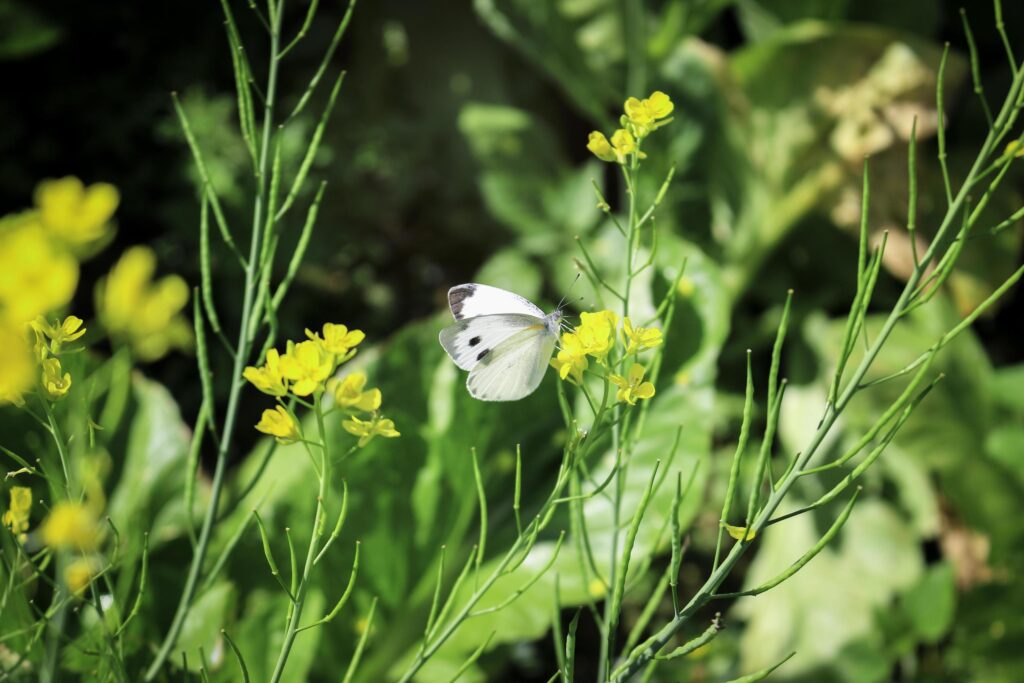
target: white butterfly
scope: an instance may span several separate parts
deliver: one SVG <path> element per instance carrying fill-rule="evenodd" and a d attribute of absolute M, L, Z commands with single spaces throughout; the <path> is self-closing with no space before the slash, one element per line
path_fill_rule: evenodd
<path fill-rule="evenodd" d="M 520 399 L 532 393 L 542 381 L 557 342 L 562 314 L 560 308 L 547 315 L 530 301 L 516 294 L 492 286 L 470 283 L 452 287 L 448 293 L 449 305 L 456 322 L 439 333 L 439 342 L 459 368 L 470 371 L 466 387 L 473 397 L 486 401 L 511 401 Z"/>

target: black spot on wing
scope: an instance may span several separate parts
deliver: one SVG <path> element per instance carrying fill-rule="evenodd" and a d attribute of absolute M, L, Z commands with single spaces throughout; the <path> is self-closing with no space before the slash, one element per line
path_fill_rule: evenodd
<path fill-rule="evenodd" d="M 478 355 L 477 356 L 477 360 L 479 361 L 483 359 L 487 356 L 490 351 L 490 349 L 485 349 L 481 351 L 480 351 Z"/>
<path fill-rule="evenodd" d="M 463 308 L 463 304 L 466 299 L 472 296 L 476 288 L 475 284 L 467 284 L 451 288 L 448 293 L 448 301 L 453 315 L 457 320 L 462 319 L 461 313 Z"/>
<path fill-rule="evenodd" d="M 481 338 L 478 336 L 474 336 L 474 337 L 470 339 L 468 343 L 469 343 L 470 347 L 475 346 L 481 342 Z"/>

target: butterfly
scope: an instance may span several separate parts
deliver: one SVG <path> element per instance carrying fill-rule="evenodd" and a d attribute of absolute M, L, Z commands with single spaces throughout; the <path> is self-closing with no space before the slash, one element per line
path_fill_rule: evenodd
<path fill-rule="evenodd" d="M 468 283 L 452 287 L 448 293 L 449 306 L 456 322 L 442 330 L 439 335 L 440 344 L 459 368 L 470 371 L 466 385 L 471 396 L 483 401 L 512 401 L 524 398 L 536 390 L 543 378 L 558 339 L 562 316 L 561 307 L 548 314 L 526 299 L 511 292 L 483 284 Z"/>

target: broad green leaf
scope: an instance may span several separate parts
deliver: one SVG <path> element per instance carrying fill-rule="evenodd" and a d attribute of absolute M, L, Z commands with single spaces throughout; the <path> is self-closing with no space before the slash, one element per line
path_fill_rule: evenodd
<path fill-rule="evenodd" d="M 230 581 L 220 581 L 195 600 L 186 618 L 170 661 L 177 666 L 181 666 L 181 652 L 186 652 L 190 671 L 197 672 L 202 664 L 200 649 L 205 653 L 208 669 L 214 671 L 223 667 L 228 662 L 225 658 L 230 656 L 220 631 L 227 624 L 232 607 L 237 596 L 237 589 Z"/>
<path fill-rule="evenodd" d="M 151 547 L 177 536 L 182 532 L 181 498 L 184 488 L 187 452 L 191 435 L 172 396 L 164 386 L 136 374 L 132 384 L 133 411 L 130 415 L 124 461 L 119 463 L 121 473 L 110 497 L 108 512 L 124 538 L 139 540 L 144 530 L 150 533 Z M 177 506 L 178 515 L 165 515 L 164 511 Z"/>
<path fill-rule="evenodd" d="M 496 253 L 488 259 L 475 275 L 475 281 L 513 291 L 518 294 L 539 304 L 538 299 L 542 284 L 542 276 L 536 264 L 517 250 L 513 248 L 507 248 Z"/>
<path fill-rule="evenodd" d="M 826 548 L 796 575 L 767 593 L 739 600 L 732 613 L 745 621 L 741 638 L 742 669 L 753 671 L 769 665 L 795 649 L 798 653 L 787 665 L 787 672 L 794 676 L 826 664 L 849 644 L 871 632 L 874 627 L 874 611 L 886 607 L 894 596 L 913 585 L 921 575 L 922 563 L 913 532 L 892 507 L 880 500 L 865 500 L 859 503 L 834 544 Z M 751 588 L 771 578 L 785 569 L 814 544 L 827 525 L 819 527 L 811 515 L 802 515 L 771 527 L 760 537 L 758 550 L 743 584 Z"/>
<path fill-rule="evenodd" d="M 484 199 L 491 214 L 520 237 L 520 246 L 529 253 L 550 254 L 560 247 L 569 247 L 572 236 L 588 230 L 597 220 L 599 215 L 590 179 L 601 180 L 602 165 L 595 161 L 573 168 L 561 152 L 549 128 L 527 112 L 507 106 L 470 104 L 464 107 L 459 117 L 459 128 L 468 141 L 481 170 L 479 183 Z"/>
<path fill-rule="evenodd" d="M 915 585 L 902 596 L 902 605 L 910 619 L 916 633 L 925 643 L 936 643 L 945 635 L 952 623 L 956 607 L 956 594 L 953 569 L 949 564 L 941 563 L 928 568 Z"/>

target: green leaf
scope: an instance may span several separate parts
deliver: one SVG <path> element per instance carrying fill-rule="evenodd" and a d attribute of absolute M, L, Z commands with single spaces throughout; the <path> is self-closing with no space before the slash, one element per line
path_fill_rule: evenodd
<path fill-rule="evenodd" d="M 180 654 L 183 650 L 187 654 L 190 671 L 197 672 L 202 664 L 199 650 L 201 647 L 208 657 L 211 653 L 226 651 L 227 644 L 222 641 L 221 629 L 225 627 L 236 596 L 236 588 L 231 582 L 222 581 L 215 584 L 194 602 L 186 618 L 176 644 L 175 655 L 169 660 L 180 665 L 181 659 Z M 221 657 L 214 668 L 218 668 L 225 661 Z"/>
<path fill-rule="evenodd" d="M 936 643 L 946 634 L 952 623 L 956 608 L 956 593 L 953 568 L 947 562 L 931 566 L 920 578 L 917 583 L 906 592 L 902 599 L 902 605 L 916 633 L 923 642 Z"/>
<path fill-rule="evenodd" d="M 1024 425 L 1004 425 L 995 427 L 987 436 L 985 440 L 985 453 L 993 460 L 999 463 L 1014 473 L 1020 482 L 1024 484 L 1024 460 L 1021 456 L 1024 451 Z"/>
<path fill-rule="evenodd" d="M 540 295 L 542 283 L 542 276 L 537 265 L 519 251 L 513 248 L 506 248 L 492 255 L 478 271 L 475 277 L 475 281 L 510 290 L 530 300 L 536 301 Z"/>
<path fill-rule="evenodd" d="M 798 653 L 787 666 L 787 673 L 795 676 L 827 665 L 844 647 L 873 632 L 875 625 L 875 611 L 886 607 L 895 595 L 915 584 L 921 575 L 922 562 L 913 532 L 893 509 L 883 501 L 867 499 L 861 502 L 840 533 L 837 546 L 827 547 L 796 575 L 771 591 L 755 597 L 741 598 L 733 609 L 735 616 L 746 620 L 746 626 L 739 639 L 742 671 L 754 671 L 770 665 L 795 649 Z M 804 514 L 768 528 L 759 541 L 760 547 L 744 580 L 744 588 L 753 588 L 783 570 L 813 545 L 824 529 L 816 526 L 813 516 Z M 799 507 L 795 499 L 786 506 Z"/>
<path fill-rule="evenodd" d="M 520 246 L 528 252 L 548 254 L 560 246 L 567 247 L 572 236 L 590 229 L 600 217 L 590 182 L 594 178 L 601 180 L 602 166 L 594 160 L 574 169 L 562 153 L 550 129 L 525 111 L 505 106 L 478 104 L 468 104 L 460 112 L 458 124 L 481 168 L 480 188 L 490 213 L 499 221 L 520 236 Z"/>
<path fill-rule="evenodd" d="M 999 368 L 995 371 L 991 379 L 988 390 L 998 405 L 1012 412 L 1019 417 L 1024 418 L 1024 364 L 1018 364 Z"/>
<path fill-rule="evenodd" d="M 124 538 L 140 538 L 143 532 L 148 530 L 154 547 L 182 533 L 184 519 L 183 496 L 190 432 L 182 420 L 177 404 L 165 386 L 136 374 L 132 383 L 133 411 L 129 418 L 127 440 L 124 446 L 125 459 L 118 480 L 111 493 L 108 512 Z"/>

